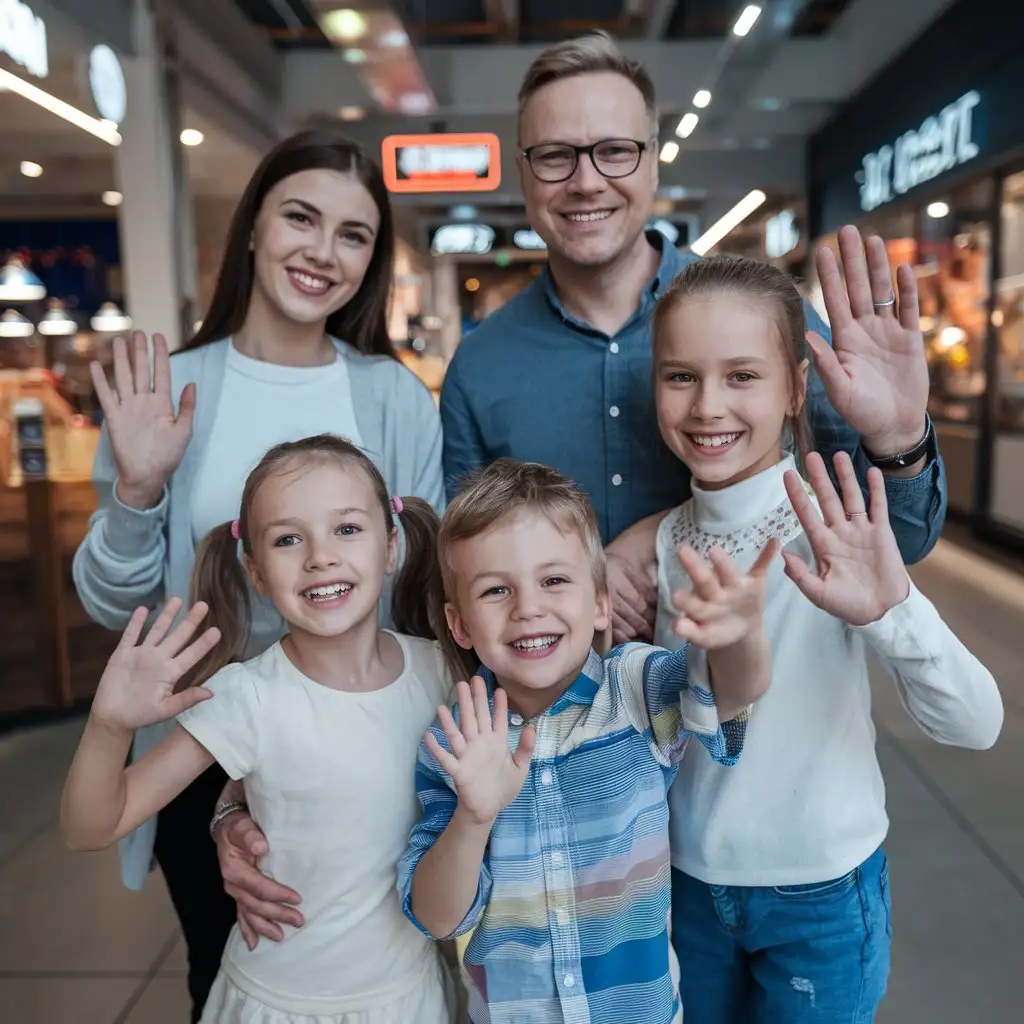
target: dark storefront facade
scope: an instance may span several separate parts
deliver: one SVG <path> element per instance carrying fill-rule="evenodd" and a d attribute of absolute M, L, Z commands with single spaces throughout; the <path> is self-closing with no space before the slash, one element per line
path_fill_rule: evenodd
<path fill-rule="evenodd" d="M 885 240 L 893 266 L 905 262 L 915 268 L 932 386 L 929 409 L 937 428 L 949 478 L 951 515 L 969 519 L 979 536 L 1024 548 L 1024 113 L 1024 8 L 993 0 L 956 3 L 812 139 L 809 152 L 810 227 L 816 243 L 832 243 L 841 224 L 853 223 Z"/>

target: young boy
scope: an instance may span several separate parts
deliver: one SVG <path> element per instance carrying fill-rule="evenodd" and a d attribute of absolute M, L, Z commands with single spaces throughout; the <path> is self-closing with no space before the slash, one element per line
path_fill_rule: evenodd
<path fill-rule="evenodd" d="M 471 685 L 460 683 L 454 713 L 444 707 L 420 748 L 416 784 L 423 812 L 398 871 L 404 911 L 417 926 L 439 940 L 475 931 L 464 956 L 473 1024 L 530 1021 L 667 1024 L 681 1019 L 676 967 L 667 932 L 670 886 L 667 792 L 689 735 L 695 734 L 714 760 L 730 765 L 740 756 L 750 704 L 766 692 L 771 658 L 761 622 L 764 572 L 776 548 L 770 544 L 748 576 L 741 576 L 720 552 L 707 567 L 689 550 L 680 554 L 695 589 L 679 601 L 678 635 L 695 643 L 673 654 L 640 644 L 623 645 L 602 659 L 591 644 L 609 626 L 604 557 L 593 509 L 571 483 L 548 467 L 502 460 L 479 472 L 449 506 L 439 535 L 448 624 L 455 642 L 485 664 Z"/>

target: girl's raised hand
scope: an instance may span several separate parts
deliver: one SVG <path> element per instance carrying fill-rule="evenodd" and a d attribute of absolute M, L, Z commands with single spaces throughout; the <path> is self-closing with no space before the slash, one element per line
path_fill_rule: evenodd
<path fill-rule="evenodd" d="M 509 751 L 507 696 L 502 688 L 495 689 L 493 716 L 490 710 L 486 685 L 481 677 L 474 677 L 471 684 L 458 682 L 459 723 L 455 721 L 447 707 L 439 707 L 438 716 L 450 749 L 446 751 L 429 731 L 425 737 L 427 747 L 454 782 L 462 811 L 476 824 L 491 825 L 501 811 L 516 799 L 528 775 L 535 742 L 533 726 L 524 727 L 515 753 Z"/>
<path fill-rule="evenodd" d="M 862 492 L 849 455 L 842 451 L 833 459 L 843 496 L 837 494 L 820 455 L 813 453 L 807 458 L 808 477 L 821 508 L 820 516 L 797 473 L 788 471 L 784 481 L 791 502 L 812 547 L 817 566 L 816 574 L 795 553 L 783 551 L 787 575 L 816 606 L 856 627 L 877 621 L 891 608 L 905 600 L 909 593 L 909 579 L 890 525 L 882 471 L 872 467 L 868 473 L 870 509 L 866 511 Z"/>
<path fill-rule="evenodd" d="M 764 548 L 747 574 L 742 574 L 729 556 L 720 547 L 712 547 L 708 554 L 708 562 L 704 562 L 688 544 L 678 549 L 680 563 L 692 582 L 692 591 L 677 591 L 672 598 L 673 605 L 680 614 L 672 628 L 676 635 L 710 651 L 733 645 L 762 629 L 766 593 L 765 578 L 768 567 L 778 551 L 778 541 L 773 537 Z"/>
<path fill-rule="evenodd" d="M 163 335 L 156 334 L 153 339 L 154 361 L 151 376 L 147 338 L 143 332 L 134 332 L 130 348 L 121 337 L 113 342 L 113 389 L 108 382 L 100 364 L 94 361 L 90 367 L 93 383 L 103 411 L 118 471 L 118 498 L 133 507 L 150 507 L 158 501 L 164 485 L 178 467 L 191 440 L 196 397 L 195 384 L 184 387 L 176 412 L 171 393 L 171 377 L 168 349 Z"/>
<path fill-rule="evenodd" d="M 148 613 L 146 608 L 136 609 L 101 678 L 92 706 L 92 718 L 114 727 L 129 730 L 171 719 L 196 704 L 213 696 L 208 689 L 196 687 L 175 693 L 175 684 L 216 645 L 221 633 L 212 626 L 195 640 L 191 639 L 209 610 L 202 601 L 193 606 L 184 620 L 171 630 L 171 626 L 182 605 L 181 599 L 173 598 L 168 601 L 143 640 L 139 641 Z"/>

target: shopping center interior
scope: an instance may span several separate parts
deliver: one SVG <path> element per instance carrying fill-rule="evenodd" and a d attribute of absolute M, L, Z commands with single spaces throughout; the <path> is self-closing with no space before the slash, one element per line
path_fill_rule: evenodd
<path fill-rule="evenodd" d="M 546 263 L 545 243 L 529 222 L 519 186 L 516 94 L 522 74 L 545 45 L 590 29 L 604 29 L 651 72 L 659 99 L 659 185 L 651 222 L 672 245 L 765 259 L 794 274 L 805 296 L 824 313 L 812 255 L 848 222 L 884 238 L 891 264 L 910 263 L 918 283 L 931 383 L 929 406 L 949 480 L 949 516 L 943 539 L 911 576 L 1000 683 L 1006 718 L 997 746 L 981 753 L 939 746 L 916 730 L 889 679 L 874 679 L 874 711 L 892 829 L 893 971 L 878 1021 L 902 1024 L 1020 1020 L 1017 979 L 1024 950 L 1024 697 L 1019 640 L 1024 624 L 1024 120 L 1024 13 L 987 0 L 768 0 L 754 29 L 737 35 L 735 0 L 400 0 L 346 5 L 317 0 L 0 0 L 0 602 L 5 624 L 0 642 L 0 1020 L 14 1024 L 183 1024 L 188 1018 L 184 947 L 159 870 L 140 894 L 121 888 L 116 853 L 72 854 L 57 829 L 60 790 L 103 665 L 119 638 L 91 620 L 76 595 L 70 563 L 98 504 L 90 475 L 103 421 L 88 364 L 110 365 L 113 340 L 132 329 L 165 334 L 173 350 L 190 339 L 208 306 L 235 205 L 265 151 L 301 126 L 339 126 L 385 166 L 398 235 L 389 332 L 400 357 L 439 400 L 447 364 L 481 321 L 538 278 Z"/>

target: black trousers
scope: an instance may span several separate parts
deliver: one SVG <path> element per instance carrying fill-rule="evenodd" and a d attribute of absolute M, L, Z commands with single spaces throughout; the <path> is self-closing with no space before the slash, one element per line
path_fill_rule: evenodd
<path fill-rule="evenodd" d="M 188 985 L 192 1006 L 192 1023 L 197 1024 L 219 968 L 227 939 L 236 919 L 236 904 L 224 891 L 214 843 L 209 835 L 208 828 L 218 797 L 227 780 L 226 773 L 215 763 L 159 814 L 154 855 L 164 875 L 172 901 L 183 931 L 188 957 Z"/>

